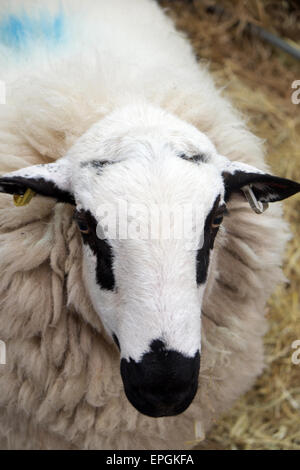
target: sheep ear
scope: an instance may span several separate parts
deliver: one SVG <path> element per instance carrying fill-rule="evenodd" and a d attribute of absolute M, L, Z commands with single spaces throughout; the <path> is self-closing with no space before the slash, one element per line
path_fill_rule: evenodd
<path fill-rule="evenodd" d="M 264 173 L 256 168 L 246 164 L 235 162 L 231 162 L 222 173 L 225 185 L 225 199 L 228 200 L 233 193 L 240 193 L 245 195 L 253 209 L 251 202 L 255 205 L 255 201 L 261 204 L 267 204 L 271 202 L 281 201 L 299 192 L 300 192 L 300 184 L 291 180 L 274 176 L 269 174 Z"/>
<path fill-rule="evenodd" d="M 21 197 L 18 199 L 22 200 L 22 196 L 30 189 L 32 194 L 37 193 L 37 194 L 57 199 L 60 202 L 66 202 L 71 204 L 75 204 L 74 197 L 70 189 L 70 178 L 67 164 L 63 161 L 59 161 L 54 163 L 30 166 L 4 175 L 0 177 L 0 192 L 14 194 L 16 199 L 19 194 Z M 21 202 L 19 205 L 24 205 Z"/>

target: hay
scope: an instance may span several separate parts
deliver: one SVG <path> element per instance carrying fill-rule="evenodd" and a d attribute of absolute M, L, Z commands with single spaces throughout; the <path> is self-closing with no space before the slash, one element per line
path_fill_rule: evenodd
<path fill-rule="evenodd" d="M 249 21 L 266 29 L 299 47 L 300 41 L 300 10 L 293 1 L 233 0 L 218 0 L 218 5 L 224 8 L 228 14 L 220 16 L 206 12 L 206 6 L 217 3 L 212 1 L 160 0 L 161 4 L 169 9 L 169 13 L 175 20 L 179 28 L 187 33 L 199 58 L 209 60 L 211 69 L 218 83 L 224 87 L 237 107 L 249 117 L 249 125 L 253 132 L 266 140 L 267 160 L 275 174 L 300 181 L 300 105 L 291 103 L 292 81 L 300 78 L 300 63 L 287 54 L 275 48 L 249 33 L 247 27 Z M 291 226 L 293 237 L 287 248 L 284 267 L 285 274 L 290 282 L 277 288 L 269 302 L 269 317 L 270 329 L 265 338 L 266 369 L 263 375 L 258 379 L 254 388 L 235 404 L 233 409 L 212 429 L 205 444 L 197 448 L 222 449 L 300 449 L 300 365 L 292 364 L 292 343 L 300 338 L 300 198 L 298 194 L 284 203 L 284 213 Z"/>

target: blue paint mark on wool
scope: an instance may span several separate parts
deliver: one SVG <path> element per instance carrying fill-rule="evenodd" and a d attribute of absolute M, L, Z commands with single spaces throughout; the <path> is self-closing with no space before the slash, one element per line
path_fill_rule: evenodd
<path fill-rule="evenodd" d="M 27 48 L 32 42 L 45 44 L 48 46 L 53 46 L 57 45 L 63 41 L 65 33 L 65 19 L 63 13 L 60 12 L 53 16 L 44 12 L 31 17 L 26 13 L 22 13 L 18 15 L 12 14 L 8 14 L 0 19 L 0 43 L 18 52 Z"/>

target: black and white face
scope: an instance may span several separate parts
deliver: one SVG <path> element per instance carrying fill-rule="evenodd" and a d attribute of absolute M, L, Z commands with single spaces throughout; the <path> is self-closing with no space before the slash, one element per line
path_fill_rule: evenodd
<path fill-rule="evenodd" d="M 197 392 L 201 350 L 201 306 L 209 270 L 215 240 L 227 210 L 225 206 L 233 192 L 243 195 L 240 189 L 250 184 L 255 201 L 263 203 L 281 200 L 299 191 L 300 185 L 291 181 L 265 174 L 253 167 L 237 162 L 232 162 L 219 154 L 206 136 L 193 127 L 154 107 L 126 107 L 115 112 L 94 126 L 73 146 L 65 157 L 54 164 L 34 166 L 0 177 L 0 191 L 21 194 L 29 187 L 39 194 L 55 197 L 60 201 L 75 204 L 74 217 L 81 233 L 83 248 L 83 279 L 92 302 L 106 330 L 120 350 L 121 373 L 127 398 L 140 412 L 153 417 L 175 415 L 185 411 Z"/>
<path fill-rule="evenodd" d="M 210 255 L 225 209 L 223 180 L 215 166 L 204 162 L 204 155 L 187 155 L 162 143 L 153 145 L 149 142 L 140 142 L 136 147 L 136 156 L 109 164 L 92 161 L 82 166 L 82 174 L 89 181 L 88 188 L 101 187 L 101 195 L 92 190 L 97 204 L 78 194 L 75 218 L 82 235 L 84 256 L 84 279 L 93 304 L 98 311 L 104 325 L 119 347 L 121 356 L 121 373 L 128 398 L 139 411 L 154 416 L 180 413 L 189 405 L 197 390 L 201 347 L 201 304 L 208 272 Z M 180 208 L 190 206 L 195 210 L 200 226 L 197 231 L 191 223 L 189 237 L 172 237 L 173 233 L 157 236 L 147 230 L 138 237 L 140 228 L 154 228 L 151 216 L 155 212 L 154 208 L 180 216 Z M 107 208 L 113 229 L 116 221 L 127 221 L 127 231 L 124 238 L 109 236 L 105 239 L 99 238 L 100 232 L 104 233 L 106 218 L 100 216 L 99 208 Z M 175 228 L 173 219 L 166 217 L 166 228 Z M 121 214 L 121 203 L 126 206 Z"/>

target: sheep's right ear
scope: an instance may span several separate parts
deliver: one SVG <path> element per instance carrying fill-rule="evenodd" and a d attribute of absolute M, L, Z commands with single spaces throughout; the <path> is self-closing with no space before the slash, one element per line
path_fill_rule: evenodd
<path fill-rule="evenodd" d="M 4 175 L 0 177 L 0 192 L 16 195 L 16 198 L 19 194 L 22 198 L 26 192 L 26 191 L 31 190 L 31 194 L 37 193 L 37 194 L 57 199 L 60 202 L 75 204 L 75 200 L 70 187 L 70 174 L 67 162 L 60 160 L 54 163 L 30 166 Z"/>

